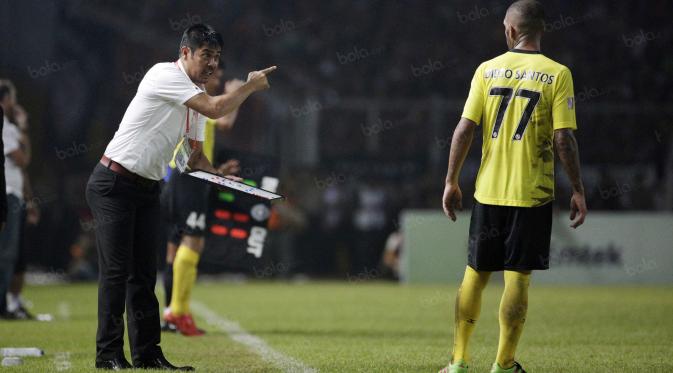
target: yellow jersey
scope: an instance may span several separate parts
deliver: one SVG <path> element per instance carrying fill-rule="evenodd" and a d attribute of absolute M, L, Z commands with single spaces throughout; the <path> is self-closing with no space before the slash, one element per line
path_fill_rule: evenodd
<path fill-rule="evenodd" d="M 215 120 L 208 118 L 206 119 L 204 139 L 202 146 L 203 152 L 206 157 L 212 164 L 214 156 L 214 145 L 216 133 L 216 124 Z M 181 144 L 183 140 L 181 140 L 176 147 L 173 154 L 173 157 L 169 165 L 173 170 L 176 166 L 175 161 L 175 157 Z"/>
<path fill-rule="evenodd" d="M 481 64 L 475 72 L 462 116 L 478 124 L 483 124 L 483 141 L 481 163 L 476 182 L 475 199 L 483 204 L 525 207 L 539 206 L 554 200 L 554 165 L 553 130 L 564 128 L 576 129 L 575 106 L 572 77 L 568 68 L 546 57 L 539 52 L 519 50 L 515 49 Z"/>

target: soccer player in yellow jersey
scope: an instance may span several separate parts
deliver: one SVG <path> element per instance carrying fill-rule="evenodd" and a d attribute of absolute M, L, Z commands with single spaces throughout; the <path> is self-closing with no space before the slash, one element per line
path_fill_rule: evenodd
<path fill-rule="evenodd" d="M 444 211 L 451 220 L 456 221 L 455 210 L 462 207 L 462 194 L 458 183 L 460 171 L 471 144 L 476 126 L 483 125 L 483 143 L 481 164 L 476 183 L 475 200 L 470 223 L 468 261 L 463 281 L 456 297 L 454 343 L 450 364 L 440 372 L 468 373 L 468 342 L 480 313 L 481 295 L 493 271 L 504 271 L 505 286 L 499 309 L 500 335 L 497 356 L 491 372 L 526 373 L 515 359 L 515 352 L 526 318 L 531 270 L 548 270 L 554 191 L 554 148 L 572 184 L 570 207 L 571 227 L 575 228 L 583 223 L 587 212 L 576 141 L 572 132 L 576 129 L 573 83 L 569 69 L 540 53 L 540 44 L 544 22 L 544 12 L 538 0 L 515 1 L 507 10 L 504 22 L 506 39 L 509 51 L 480 65 L 475 72 L 462 116 L 453 134 L 443 200 Z"/>
<path fill-rule="evenodd" d="M 161 195 L 162 208 L 166 222 L 169 226 L 166 260 L 166 267 L 163 278 L 167 307 L 164 313 L 163 331 L 177 331 L 186 336 L 196 336 L 204 334 L 203 330 L 197 328 L 189 310 L 191 291 L 195 283 L 199 259 L 204 247 L 204 237 L 207 231 L 207 217 L 210 186 L 189 176 L 180 174 L 175 168 L 175 162 L 171 161 L 170 177 Z M 227 131 L 233 127 L 237 114 L 235 110 L 217 120 L 207 119 L 203 147 L 203 153 L 210 162 L 214 162 L 214 146 L 216 130 Z M 210 95 L 220 94 L 223 71 L 221 64 L 205 84 L 205 91 Z M 236 173 L 239 169 L 238 160 L 229 160 L 217 168 L 220 173 L 227 175 Z M 224 89 L 225 93 L 234 91 L 244 83 L 239 80 L 230 80 L 225 83 Z"/>

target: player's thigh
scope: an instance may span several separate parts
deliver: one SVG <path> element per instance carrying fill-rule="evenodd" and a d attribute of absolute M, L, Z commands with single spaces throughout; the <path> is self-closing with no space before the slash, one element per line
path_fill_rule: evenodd
<path fill-rule="evenodd" d="M 506 218 L 509 211 L 509 207 L 482 204 L 475 200 L 474 202 L 470 224 L 468 246 L 468 265 L 474 269 L 480 271 L 498 271 L 504 269 L 504 255 L 505 241 L 507 234 Z"/>
<path fill-rule="evenodd" d="M 506 248 L 506 259 L 505 268 L 509 270 L 529 271 L 532 270 L 543 270 L 549 268 L 550 246 L 552 219 L 552 203 L 550 202 L 542 206 L 525 208 L 513 208 L 513 212 L 508 223 L 510 231 L 505 244 Z"/>

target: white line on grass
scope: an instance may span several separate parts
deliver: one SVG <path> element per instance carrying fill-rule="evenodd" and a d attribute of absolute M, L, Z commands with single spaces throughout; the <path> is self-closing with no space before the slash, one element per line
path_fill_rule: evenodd
<path fill-rule="evenodd" d="M 227 333 L 230 338 L 236 342 L 244 345 L 257 354 L 264 360 L 276 366 L 286 373 L 318 373 L 316 369 L 306 365 L 302 362 L 296 359 L 286 355 L 272 348 L 262 339 L 249 333 L 240 326 L 237 322 L 229 320 L 219 315 L 204 304 L 200 302 L 192 300 L 190 308 L 205 319 L 208 324 L 221 330 Z"/>

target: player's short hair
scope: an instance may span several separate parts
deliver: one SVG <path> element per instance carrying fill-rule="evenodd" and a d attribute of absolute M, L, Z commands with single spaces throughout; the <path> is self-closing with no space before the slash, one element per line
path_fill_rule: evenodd
<path fill-rule="evenodd" d="M 516 25 L 520 33 L 527 34 L 540 34 L 544 31 L 545 13 L 542 4 L 536 0 L 519 0 L 511 4 L 506 13 L 514 12 L 517 21 Z"/>
<path fill-rule="evenodd" d="M 210 25 L 198 23 L 200 24 L 195 24 L 187 28 L 183 33 L 179 48 L 181 49 L 184 46 L 189 47 L 192 53 L 198 49 L 204 46 L 214 47 L 218 46 L 223 49 L 223 40 L 221 34 L 216 32 Z"/>

